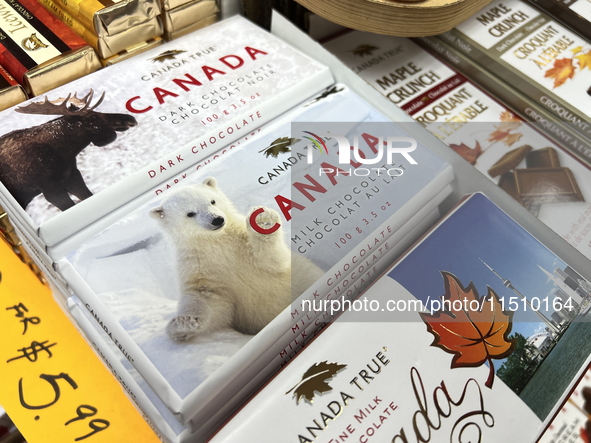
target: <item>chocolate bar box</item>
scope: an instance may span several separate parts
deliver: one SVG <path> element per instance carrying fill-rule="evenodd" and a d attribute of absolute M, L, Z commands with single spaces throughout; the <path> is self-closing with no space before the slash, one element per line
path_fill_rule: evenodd
<path fill-rule="evenodd" d="M 232 441 L 331 442 L 358 441 L 425 442 L 488 441 L 535 442 L 560 406 L 572 383 L 586 369 L 591 349 L 588 334 L 591 324 L 586 319 L 586 310 L 574 305 L 588 301 L 590 285 L 573 269 L 529 234 L 482 194 L 474 194 L 462 202 L 383 275 L 333 323 L 326 328 L 209 441 L 213 443 Z M 537 303 L 546 299 L 551 303 L 548 308 Z M 576 277 L 573 289 L 565 283 Z"/>
<path fill-rule="evenodd" d="M 591 182 L 588 178 L 589 168 L 528 124 L 461 74 L 432 55 L 409 39 L 377 35 L 355 31 L 325 43 L 325 47 L 341 59 L 343 63 L 412 117 L 520 203 L 587 257 L 591 258 L 586 226 L 591 222 Z"/>
<path fill-rule="evenodd" d="M 68 309 L 86 335 L 87 339 L 96 350 L 133 400 L 144 414 L 144 418 L 150 423 L 161 439 L 171 443 L 181 443 L 200 442 L 211 436 L 237 409 L 249 392 L 254 392 L 261 384 L 259 377 L 254 379 L 238 392 L 233 400 L 220 407 L 211 418 L 193 432 L 188 427 L 181 425 L 171 412 L 158 397 L 118 348 L 84 305 L 75 295 L 68 299 Z M 415 225 L 406 236 L 399 236 L 401 229 L 391 236 L 380 246 L 385 248 L 390 243 L 389 251 L 380 258 L 379 268 L 387 269 L 391 262 L 400 252 L 399 246 L 403 249 L 409 246 L 435 223 L 439 218 L 439 213 L 436 208 L 431 214 L 417 221 Z M 319 332 L 319 328 L 324 327 L 329 321 L 324 317 L 321 321 L 308 327 L 308 337 L 293 347 L 298 350 Z M 355 295 L 359 294 L 356 289 Z"/>
<path fill-rule="evenodd" d="M 321 326 L 321 309 L 309 306 L 304 313 L 302 300 L 351 297 L 359 287 L 370 282 L 385 264 L 382 260 L 397 243 L 387 243 L 398 231 L 411 232 L 450 194 L 451 167 L 419 144 L 410 154 L 414 163 L 400 154 L 394 163 L 375 163 L 377 169 L 392 170 L 390 174 L 364 176 L 361 165 L 352 157 L 352 165 L 339 163 L 337 138 L 324 136 L 323 129 L 351 140 L 357 135 L 359 148 L 368 159 L 373 146 L 387 135 L 409 138 L 401 127 L 390 122 L 342 85 L 336 85 L 331 94 L 321 94 L 278 120 L 251 141 L 216 159 L 167 189 L 153 190 L 152 199 L 127 215 L 57 263 L 58 268 L 74 292 L 168 408 L 193 431 L 201 427 L 214 411 L 229 403 L 248 383 L 259 384 L 286 361 L 307 327 L 311 334 Z M 185 315 L 190 287 L 180 263 L 201 263 L 209 281 L 219 280 L 227 288 L 240 284 L 240 300 L 250 299 L 254 290 L 262 292 L 257 302 L 222 313 L 229 301 L 214 295 L 211 316 L 202 324 Z M 197 240 L 195 254 L 203 247 L 212 251 L 206 257 L 183 258 L 191 239 Z M 240 253 L 242 241 L 235 235 L 245 235 L 250 247 Z M 256 309 L 249 316 L 255 323 L 242 317 L 242 308 Z M 174 233 L 189 237 L 177 243 Z M 195 318 L 208 318 L 205 310 Z M 352 123 L 328 124 L 345 120 Z M 268 287 L 277 288 L 267 295 Z M 233 261 L 239 253 L 240 263 Z"/>
<path fill-rule="evenodd" d="M 242 18 L 235 17 L 78 80 L 1 114 L 0 157 L 1 198 L 27 225 L 32 236 L 43 246 L 55 245 L 109 213 L 323 89 L 333 82 L 329 70 Z M 64 142 L 70 148 L 69 163 L 56 162 L 56 152 Z M 54 134 L 50 149 L 39 155 L 43 140 L 49 133 Z M 79 122 L 73 128 L 69 121 Z"/>
<path fill-rule="evenodd" d="M 454 29 L 441 35 L 440 38 L 467 54 L 473 59 L 529 96 L 563 122 L 567 122 L 589 140 L 591 140 L 591 97 L 588 92 L 591 81 L 591 71 L 585 61 L 591 50 L 591 44 L 530 4 L 519 0 L 496 0 Z"/>
<path fill-rule="evenodd" d="M 528 0 L 543 11 L 553 16 L 560 21 L 580 34 L 588 40 L 591 40 L 591 32 L 590 28 L 591 20 L 591 4 L 585 0 Z"/>

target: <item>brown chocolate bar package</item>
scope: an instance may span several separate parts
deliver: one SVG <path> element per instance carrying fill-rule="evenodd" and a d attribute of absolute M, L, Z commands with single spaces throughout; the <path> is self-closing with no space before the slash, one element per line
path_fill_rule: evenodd
<path fill-rule="evenodd" d="M 569 168 L 532 168 L 528 169 L 517 169 L 514 171 L 516 187 L 522 201 L 525 205 L 532 204 L 554 203 L 580 201 L 584 201 L 582 194 Z"/>
<path fill-rule="evenodd" d="M 133 47 L 127 49 L 113 56 L 106 59 L 100 60 L 104 67 L 110 66 L 120 62 L 138 54 L 156 47 L 164 43 L 164 39 L 160 37 L 156 37 Z"/>
<path fill-rule="evenodd" d="M 203 19 L 211 16 L 219 12 L 219 9 L 215 0 L 197 0 L 186 4 L 178 8 L 162 12 L 163 23 L 165 31 L 169 33 L 183 29 L 198 22 Z"/>
<path fill-rule="evenodd" d="M 26 93 L 20 84 L 0 65 L 0 111 L 11 107 L 24 101 L 28 98 Z"/>
<path fill-rule="evenodd" d="M 125 31 L 129 28 L 133 27 L 150 20 L 160 15 L 161 9 L 159 0 L 123 0 L 119 1 L 107 0 L 58 0 L 63 10 L 67 12 L 80 23 L 88 29 L 92 29 L 96 35 L 114 35 Z"/>
<path fill-rule="evenodd" d="M 216 22 L 220 19 L 218 14 L 215 14 L 200 20 L 186 27 L 176 31 L 170 32 L 165 32 L 164 36 L 168 41 L 176 39 L 195 31 L 199 30 Z"/>
<path fill-rule="evenodd" d="M 510 151 L 505 154 L 488 170 L 488 174 L 493 178 L 500 175 L 504 174 L 516 168 L 527 155 L 531 152 L 533 148 L 527 144 Z"/>
<path fill-rule="evenodd" d="M 526 158 L 526 168 L 553 168 L 560 167 L 560 163 L 558 157 L 558 155 L 555 149 L 548 146 L 547 148 L 535 150 L 529 153 Z"/>
<path fill-rule="evenodd" d="M 120 33 L 111 35 L 107 34 L 96 34 L 92 28 L 88 28 L 61 7 L 59 0 L 38 0 L 44 7 L 79 35 L 96 50 L 101 59 L 106 59 L 153 38 L 161 36 L 163 32 L 162 19 L 158 16 L 130 28 Z"/>
<path fill-rule="evenodd" d="M 34 0 L 0 0 L 0 62 L 13 77 L 23 85 L 28 94 L 34 96 L 69 82 L 94 71 L 101 67 L 95 52 L 86 42 Z"/>

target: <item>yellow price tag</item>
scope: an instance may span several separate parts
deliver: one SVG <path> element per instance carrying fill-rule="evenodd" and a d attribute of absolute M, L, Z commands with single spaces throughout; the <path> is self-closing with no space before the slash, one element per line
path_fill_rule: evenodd
<path fill-rule="evenodd" d="M 132 404 L 117 381 L 99 359 L 55 301 L 51 293 L 16 256 L 4 241 L 0 240 L 0 403 L 29 443 L 61 442 L 107 443 L 130 442 L 155 443 L 160 441 Z"/>

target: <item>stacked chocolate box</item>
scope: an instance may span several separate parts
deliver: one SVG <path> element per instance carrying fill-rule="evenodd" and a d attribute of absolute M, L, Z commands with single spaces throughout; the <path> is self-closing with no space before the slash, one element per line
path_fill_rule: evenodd
<path fill-rule="evenodd" d="M 541 204 L 571 202 L 585 202 L 584 198 L 570 169 L 566 167 L 561 167 L 556 150 L 550 147 L 534 150 L 530 145 L 524 145 L 505 154 L 488 170 L 488 174 L 493 177 L 501 176 L 498 185 L 515 199 L 523 204 L 530 212 L 537 213 Z M 526 168 L 517 168 L 524 159 L 526 164 Z"/>
<path fill-rule="evenodd" d="M 216 22 L 219 18 L 218 14 L 220 10 L 218 6 L 217 0 L 160 0 L 162 7 L 162 18 L 166 39 L 171 40 L 185 35 L 189 33 L 205 27 Z"/>
<path fill-rule="evenodd" d="M 156 46 L 162 43 L 160 37 L 163 32 L 160 4 L 158 0 L 128 0 L 118 1 L 104 0 L 98 1 L 36 0 L 80 36 L 97 51 L 104 66 L 126 58 L 132 53 L 138 53 Z"/>

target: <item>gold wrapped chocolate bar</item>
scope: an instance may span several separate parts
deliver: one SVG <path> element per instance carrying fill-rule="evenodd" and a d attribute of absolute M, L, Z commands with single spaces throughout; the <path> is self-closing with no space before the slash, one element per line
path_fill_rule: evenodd
<path fill-rule="evenodd" d="M 215 0 L 197 0 L 170 10 L 164 11 L 162 15 L 165 31 L 168 33 L 178 31 L 194 24 L 208 17 L 216 15 L 219 10 Z"/>
<path fill-rule="evenodd" d="M 48 91 L 99 69 L 101 65 L 93 49 L 82 39 L 66 26 L 46 11 L 35 0 L 0 0 L 0 62 L 13 77 L 24 87 L 28 94 L 34 96 Z"/>
<path fill-rule="evenodd" d="M 124 0 L 120 1 L 104 0 L 59 0 L 58 2 L 63 10 L 67 12 L 89 30 L 93 30 L 96 35 L 113 35 L 121 33 L 128 29 L 151 20 L 160 15 L 161 9 L 159 0 Z"/>
<path fill-rule="evenodd" d="M 23 89 L 7 71 L 0 65 L 0 110 L 6 109 L 24 101 L 27 99 L 26 93 Z"/>
<path fill-rule="evenodd" d="M 149 50 L 158 46 L 164 43 L 164 40 L 160 37 L 156 37 L 145 42 L 122 51 L 117 54 L 105 59 L 102 59 L 101 62 L 105 67 L 110 66 L 125 60 L 136 55 Z"/>
<path fill-rule="evenodd" d="M 62 8 L 62 3 L 58 0 L 38 0 L 46 9 L 58 18 L 95 49 L 102 60 L 115 56 L 133 47 L 144 43 L 149 40 L 162 35 L 163 31 L 161 18 L 158 16 L 136 25 L 116 34 L 97 34 L 93 28 L 88 28 L 74 16 Z"/>

